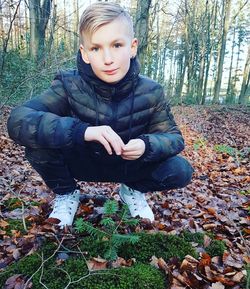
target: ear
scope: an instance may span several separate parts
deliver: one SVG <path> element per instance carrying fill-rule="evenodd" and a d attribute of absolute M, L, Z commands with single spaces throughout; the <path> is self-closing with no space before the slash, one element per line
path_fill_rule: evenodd
<path fill-rule="evenodd" d="M 131 58 L 134 58 L 136 56 L 137 52 L 138 44 L 138 40 L 137 38 L 133 38 L 131 42 Z"/>
<path fill-rule="evenodd" d="M 88 56 L 86 50 L 82 44 L 81 44 L 79 49 L 80 49 L 81 54 L 82 58 L 85 63 L 90 64 L 90 62 L 88 58 Z"/>

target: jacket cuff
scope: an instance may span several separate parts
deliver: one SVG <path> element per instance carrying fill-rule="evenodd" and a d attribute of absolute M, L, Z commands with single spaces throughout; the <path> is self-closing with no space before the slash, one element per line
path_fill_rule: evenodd
<path fill-rule="evenodd" d="M 75 127 L 73 133 L 73 140 L 74 144 L 80 145 L 84 145 L 85 142 L 84 138 L 85 132 L 87 128 L 90 125 L 86 123 L 78 123 Z"/>
<path fill-rule="evenodd" d="M 139 159 L 142 160 L 148 156 L 150 150 L 150 146 L 149 137 L 145 135 L 140 135 L 142 136 L 138 136 L 137 138 L 143 140 L 145 144 L 145 150 L 142 156 L 141 155 Z"/>

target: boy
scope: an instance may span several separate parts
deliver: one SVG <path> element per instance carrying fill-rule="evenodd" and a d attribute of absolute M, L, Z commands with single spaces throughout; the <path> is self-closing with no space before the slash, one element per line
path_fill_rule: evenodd
<path fill-rule="evenodd" d="M 185 186 L 190 182 L 193 170 L 191 166 L 184 158 L 176 155 L 184 149 L 184 141 L 167 104 L 162 87 L 151 79 L 139 75 L 139 67 L 136 57 L 138 41 L 134 38 L 132 21 L 128 13 L 117 4 L 108 2 L 98 2 L 90 6 L 84 11 L 80 21 L 80 31 L 81 43 L 77 59 L 78 70 L 62 72 L 56 76 L 50 88 L 39 96 L 14 109 L 11 114 L 8 121 L 8 129 L 10 137 L 18 143 L 26 147 L 26 156 L 32 166 L 41 176 L 50 189 L 56 194 L 53 210 L 49 216 L 60 220 L 59 226 L 71 225 L 78 206 L 80 193 L 75 180 L 106 182 L 120 182 L 120 198 L 128 205 L 131 215 L 154 220 L 154 215 L 145 198 L 145 192 L 167 190 Z"/>

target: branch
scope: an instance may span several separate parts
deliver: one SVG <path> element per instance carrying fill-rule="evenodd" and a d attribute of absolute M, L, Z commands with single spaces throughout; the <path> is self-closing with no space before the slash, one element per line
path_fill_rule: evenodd
<path fill-rule="evenodd" d="M 245 3 L 243 3 L 240 7 L 238 12 L 233 16 L 232 21 L 233 22 L 239 14 L 241 11 L 245 6 L 248 2 L 248 0 L 246 0 Z"/>
<path fill-rule="evenodd" d="M 32 279 L 35 275 L 36 274 L 42 269 L 42 273 L 43 272 L 43 268 L 44 264 L 54 257 L 56 253 L 57 253 L 60 248 L 62 243 L 63 243 L 64 239 L 64 237 L 63 237 L 58 246 L 51 256 L 50 256 L 45 260 L 44 261 L 42 256 L 42 262 L 38 269 L 36 270 L 26 282 L 24 285 L 24 288 L 22 289 L 27 289 L 27 286 L 28 284 Z M 45 287 L 45 288 L 49 289 L 46 287 Z"/>

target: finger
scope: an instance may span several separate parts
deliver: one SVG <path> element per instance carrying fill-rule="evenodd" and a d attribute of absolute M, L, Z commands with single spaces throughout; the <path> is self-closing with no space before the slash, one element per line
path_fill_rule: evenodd
<path fill-rule="evenodd" d="M 123 149 L 125 150 L 123 151 L 127 151 L 136 150 L 140 147 L 140 142 L 136 141 L 138 140 L 133 139 L 131 140 L 125 145 Z"/>
<path fill-rule="evenodd" d="M 139 158 L 141 156 L 125 156 L 121 155 L 121 157 L 125 160 L 135 160 Z"/>
<path fill-rule="evenodd" d="M 112 155 L 112 149 L 108 141 L 103 137 L 101 137 L 99 141 L 105 148 L 108 153 L 108 154 Z"/>
<path fill-rule="evenodd" d="M 104 137 L 109 144 L 113 149 L 117 155 L 120 155 L 122 151 L 123 146 L 124 146 L 123 142 L 119 136 L 115 133 L 107 133 L 103 135 L 105 136 Z"/>

